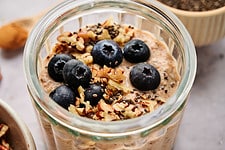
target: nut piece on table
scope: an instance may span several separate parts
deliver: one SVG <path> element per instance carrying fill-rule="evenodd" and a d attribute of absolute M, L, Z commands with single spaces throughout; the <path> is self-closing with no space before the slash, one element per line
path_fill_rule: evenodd
<path fill-rule="evenodd" d="M 2 79 L 1 68 L 0 71 L 0 82 Z"/>
<path fill-rule="evenodd" d="M 0 29 L 0 48 L 2 48 L 2 50 L 9 51 L 11 51 L 19 49 L 23 47 L 24 46 L 27 39 L 28 33 L 28 31 L 24 29 L 24 28 L 19 25 L 15 23 L 13 23 L 11 24 L 2 26 Z"/>

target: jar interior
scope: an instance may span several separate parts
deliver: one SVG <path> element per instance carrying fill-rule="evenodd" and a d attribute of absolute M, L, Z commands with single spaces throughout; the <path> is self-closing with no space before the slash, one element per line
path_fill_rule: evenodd
<path fill-rule="evenodd" d="M 182 79 L 185 78 L 185 70 L 187 70 L 185 61 L 186 57 L 184 53 L 185 45 L 185 39 L 176 24 L 161 10 L 157 6 L 149 4 L 147 5 L 133 2 L 123 1 L 114 1 L 98 2 L 91 1 L 90 3 L 82 4 L 78 7 L 73 5 L 68 6 L 66 5 L 62 8 L 58 9 L 58 13 L 59 15 L 52 15 L 57 8 L 49 12 L 38 24 L 34 32 L 37 32 L 35 44 L 40 45 L 35 47 L 30 55 L 38 56 L 37 59 L 32 59 L 36 63 L 31 63 L 31 68 L 36 68 L 36 70 L 32 69 L 32 78 L 35 89 L 29 88 L 36 91 L 37 97 L 33 96 L 36 100 L 50 116 L 66 126 L 70 128 L 75 128 L 74 125 L 79 126 L 79 129 L 82 133 L 85 130 L 90 130 L 90 125 L 92 125 L 92 130 L 95 132 L 124 133 L 124 131 L 135 131 L 136 132 L 140 129 L 144 130 L 155 127 L 156 125 L 165 120 L 182 104 L 184 100 L 178 100 L 178 98 L 181 94 L 183 89 L 180 89 L 169 102 L 162 107 L 151 114 L 144 116 L 145 118 L 150 117 L 151 119 L 144 120 L 139 118 L 132 119 L 119 122 L 108 123 L 106 122 L 100 122 L 91 120 L 77 116 L 72 115 L 55 104 L 41 88 L 38 78 L 43 59 L 48 55 L 54 45 L 57 41 L 57 36 L 65 31 L 75 31 L 89 24 L 95 24 L 101 22 L 103 22 L 111 17 L 116 22 L 120 24 L 129 24 L 137 28 L 149 31 L 155 35 L 157 39 L 159 39 L 165 43 L 176 60 L 178 65 L 177 67 Z M 122 125 L 120 129 L 117 128 L 118 125 Z M 185 79 L 182 84 L 187 84 Z M 48 15 L 52 17 L 48 21 Z M 68 10 L 62 12 L 60 12 L 64 9 Z M 135 122 L 135 126 L 130 124 Z M 174 111 L 170 111 L 173 107 Z M 37 30 L 40 26 L 40 31 Z"/>

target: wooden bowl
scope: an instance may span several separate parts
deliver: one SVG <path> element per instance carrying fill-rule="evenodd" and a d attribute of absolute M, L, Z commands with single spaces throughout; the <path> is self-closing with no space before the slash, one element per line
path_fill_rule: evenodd
<path fill-rule="evenodd" d="M 13 149 L 30 150 L 35 150 L 36 148 L 33 138 L 29 130 L 25 124 L 18 115 L 7 103 L 0 99 L 0 123 L 4 123 L 4 124 L 8 125 L 9 129 L 7 132 L 7 141 Z"/>

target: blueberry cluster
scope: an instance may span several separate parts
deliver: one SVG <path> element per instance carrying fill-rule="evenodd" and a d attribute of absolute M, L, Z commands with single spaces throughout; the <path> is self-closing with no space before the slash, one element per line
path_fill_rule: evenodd
<path fill-rule="evenodd" d="M 53 79 L 58 82 L 62 82 L 66 83 L 58 87 L 50 93 L 50 97 L 57 103 L 61 106 L 66 109 L 71 105 L 69 104 L 74 104 L 75 102 L 76 97 L 80 95 L 77 93 L 77 89 L 80 85 L 81 86 L 85 88 L 85 101 L 90 101 L 90 104 L 93 106 L 97 105 L 97 103 L 102 97 L 104 91 L 103 87 L 97 84 L 90 84 L 90 81 L 92 77 L 92 73 L 89 67 L 82 62 L 78 60 L 71 55 L 67 54 L 56 54 L 50 61 L 48 65 L 48 70 L 49 76 Z"/>
<path fill-rule="evenodd" d="M 138 39 L 134 39 L 126 43 L 122 51 L 118 44 L 111 40 L 104 40 L 100 41 L 96 44 L 95 44 L 91 53 L 93 57 L 94 61 L 94 63 L 96 63 L 102 66 L 105 65 L 109 67 L 115 67 L 119 65 L 122 61 L 123 57 L 129 62 L 134 63 L 138 63 L 132 67 L 130 74 L 130 80 L 133 86 L 138 89 L 142 91 L 153 90 L 157 88 L 160 83 L 160 75 L 156 68 L 151 65 L 147 63 L 145 63 L 149 58 L 151 54 L 150 51 L 149 47 L 144 43 L 144 41 Z"/>
<path fill-rule="evenodd" d="M 103 66 L 105 65 L 111 68 L 115 68 L 121 64 L 124 59 L 131 63 L 136 63 L 131 69 L 129 77 L 132 85 L 136 88 L 142 91 L 153 90 L 159 86 L 160 82 L 160 75 L 156 68 L 146 62 L 149 58 L 151 54 L 148 46 L 142 41 L 138 39 L 133 39 L 125 44 L 124 48 L 122 50 L 117 43 L 112 40 L 102 40 L 97 42 L 93 47 L 91 54 L 93 58 L 93 63 Z M 57 82 L 61 82 L 65 83 L 54 90 L 50 93 L 50 97 L 57 103 L 64 108 L 68 109 L 69 105 L 74 104 L 76 99 L 79 95 L 76 89 L 81 85 L 84 89 L 84 100 L 89 101 L 92 106 L 96 106 L 98 104 L 99 100 L 103 98 L 104 90 L 105 87 L 97 83 L 92 83 L 92 73 L 89 67 L 85 64 L 73 56 L 69 54 L 57 54 L 49 61 L 48 68 L 48 72 L 50 77 Z"/>

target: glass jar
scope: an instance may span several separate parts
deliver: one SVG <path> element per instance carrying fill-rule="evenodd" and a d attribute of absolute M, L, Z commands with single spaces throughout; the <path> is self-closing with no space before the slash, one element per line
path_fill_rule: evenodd
<path fill-rule="evenodd" d="M 196 57 L 195 48 L 191 38 L 184 26 L 176 16 L 155 1 L 139 0 L 67 0 L 54 8 L 45 15 L 34 28 L 27 41 L 24 54 L 24 62 L 25 72 L 29 93 L 37 113 L 37 116 L 40 122 L 48 149 L 80 149 L 112 150 L 129 149 L 154 150 L 170 150 L 173 146 L 188 96 L 194 81 L 196 70 Z M 72 114 L 59 106 L 54 102 L 44 90 L 40 83 L 39 78 L 40 70 L 43 60 L 56 42 L 57 36 L 64 31 L 76 31 L 88 24 L 95 24 L 104 21 L 113 16 L 114 21 L 120 24 L 129 24 L 139 29 L 148 31 L 154 34 L 156 38 L 165 43 L 168 47 L 170 52 L 177 61 L 177 68 L 181 77 L 181 81 L 174 95 L 164 104 L 153 112 L 136 118 L 126 120 L 106 122 L 94 120 Z"/>

